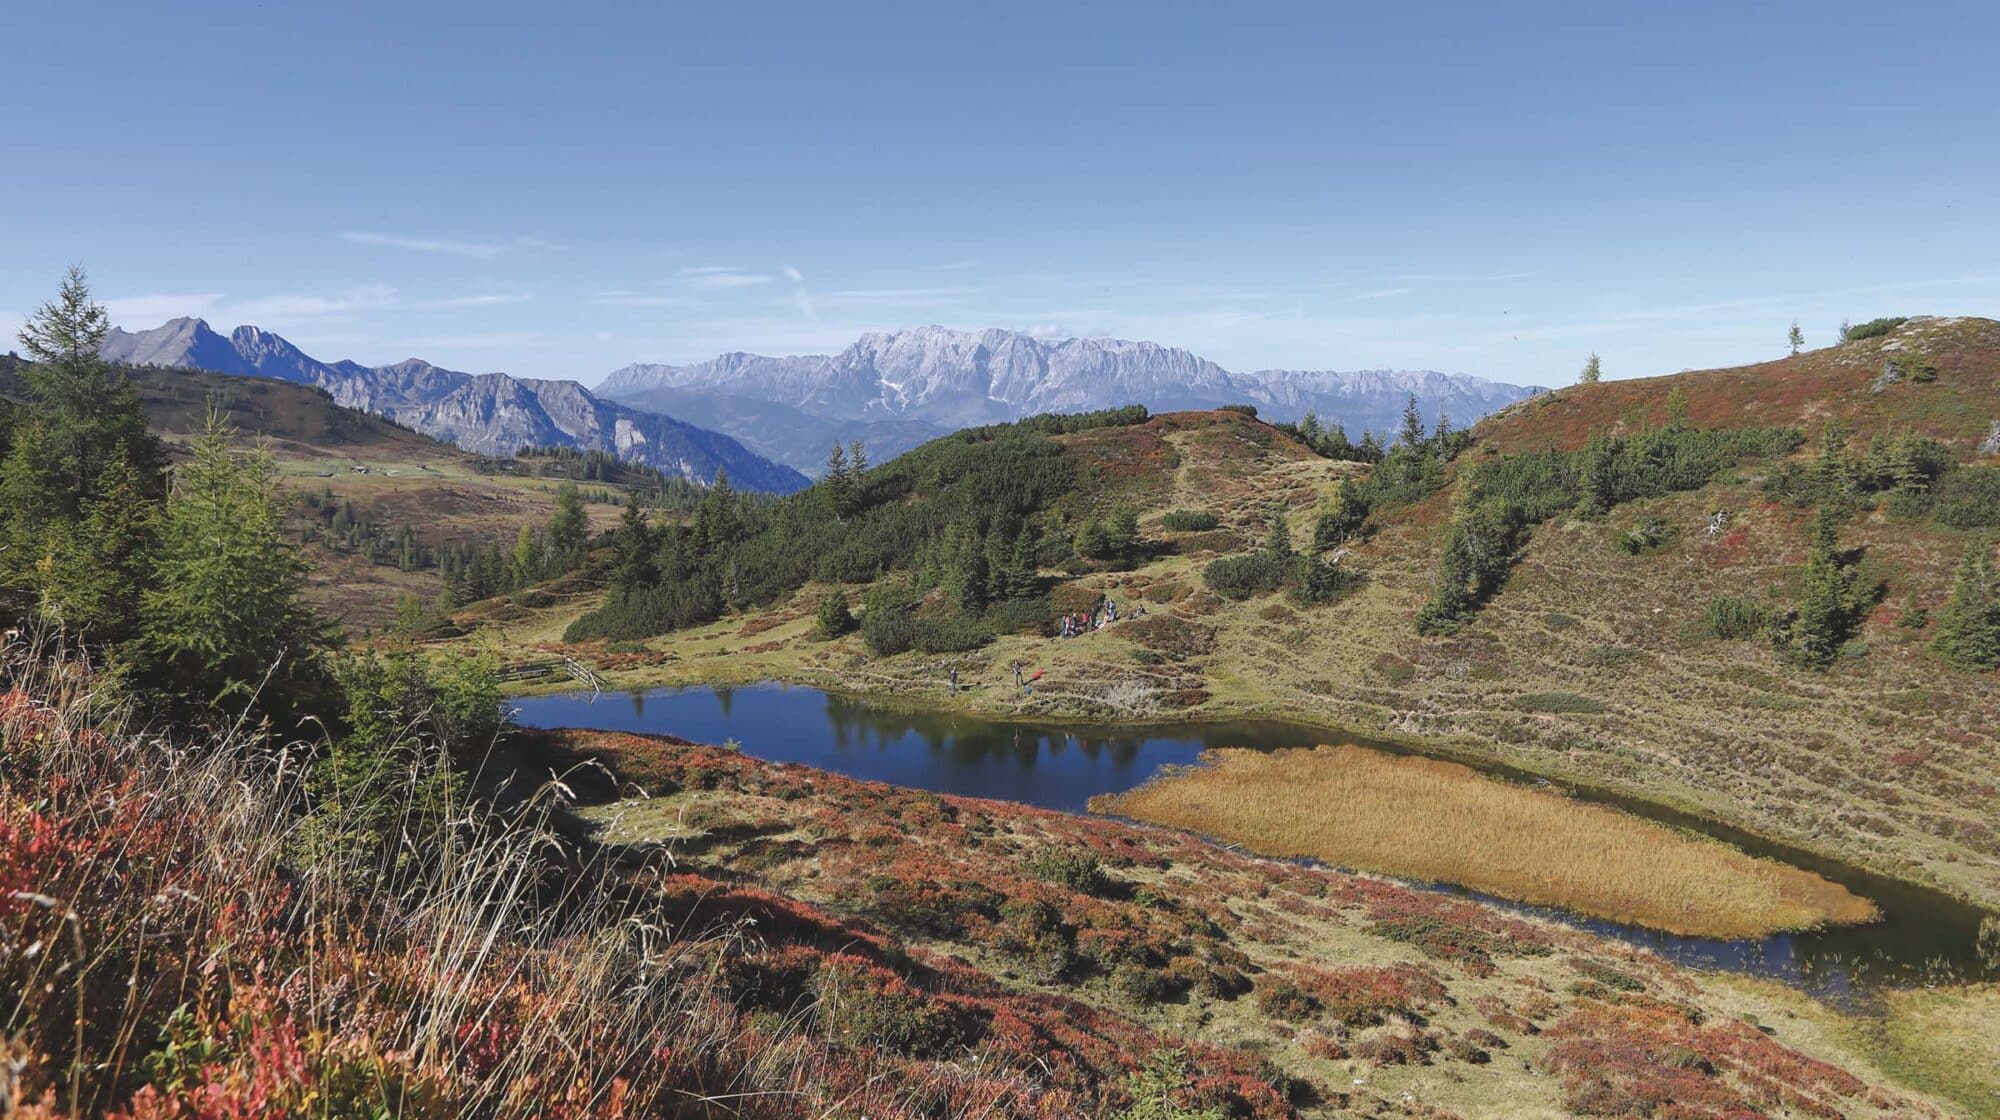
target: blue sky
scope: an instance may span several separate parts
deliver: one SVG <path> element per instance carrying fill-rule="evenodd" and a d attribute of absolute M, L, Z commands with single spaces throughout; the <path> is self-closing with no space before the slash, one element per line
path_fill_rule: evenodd
<path fill-rule="evenodd" d="M 2000 314 L 2000 84 L 1991 80 L 2000 6 L 1900 4 L 739 4 L 639 5 L 136 3 L 36 0 L 0 14 L 10 109 L 0 190 L 0 328 L 8 332 L 80 261 L 121 324 L 142 328 L 181 313 L 278 329 L 317 355 L 380 363 L 418 355 L 457 368 L 596 380 L 624 362 L 699 360 L 726 349 L 825 353 L 867 330 L 928 323 L 1157 339 L 1239 368 L 1434 368 L 1523 382 L 1566 383 L 1593 348 L 1614 378 L 1772 357 L 1794 318 L 1821 345 L 1843 320 L 1912 312 Z"/>

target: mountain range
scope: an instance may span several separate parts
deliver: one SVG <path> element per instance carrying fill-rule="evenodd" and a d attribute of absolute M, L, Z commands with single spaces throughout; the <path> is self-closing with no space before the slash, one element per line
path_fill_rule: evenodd
<path fill-rule="evenodd" d="M 677 416 L 731 435 L 756 451 L 808 473 L 818 469 L 832 440 L 864 439 L 879 460 L 961 427 L 1012 420 L 1037 413 L 1086 411 L 1140 402 L 1157 411 L 1251 403 L 1268 419 L 1296 420 L 1310 410 L 1359 439 L 1363 431 L 1391 432 L 1411 395 L 1430 419 L 1442 413 L 1462 425 L 1542 390 L 1432 371 L 1232 371 L 1186 350 L 1150 342 L 1089 338 L 1050 340 L 1007 330 L 962 331 L 929 326 L 864 335 L 838 354 L 777 357 L 738 352 L 693 365 L 634 364 L 613 372 L 596 387 L 598 395 Z"/>
<path fill-rule="evenodd" d="M 574 381 L 527 379 L 496 373 L 474 375 L 446 369 L 415 359 L 376 368 L 349 361 L 323 362 L 304 353 L 282 337 L 253 326 L 240 326 L 224 337 L 199 318 L 179 318 L 149 331 L 112 330 L 102 351 L 108 359 L 134 365 L 186 368 L 314 385 L 326 390 L 340 405 L 381 415 L 422 433 L 480 454 L 511 455 L 525 446 L 562 446 L 609 452 L 703 484 L 725 467 L 737 487 L 786 494 L 810 483 L 804 474 L 750 451 L 733 438 L 672 417 L 601 398 Z"/>

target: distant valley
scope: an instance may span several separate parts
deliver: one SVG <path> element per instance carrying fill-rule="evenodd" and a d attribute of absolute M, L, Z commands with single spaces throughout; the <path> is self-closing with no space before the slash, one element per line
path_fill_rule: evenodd
<path fill-rule="evenodd" d="M 1054 341 L 1006 330 L 962 331 L 933 326 L 864 335 L 840 354 L 776 357 L 737 352 L 693 365 L 634 364 L 613 372 L 596 387 L 597 394 L 727 433 L 759 453 L 811 474 L 819 469 L 832 440 L 864 440 L 878 461 L 963 427 L 1009 421 L 1037 413 L 1088 411 L 1139 402 L 1156 411 L 1213 408 L 1227 403 L 1253 403 L 1267 419 L 1296 420 L 1308 411 L 1344 426 L 1352 437 L 1392 431 L 1410 395 L 1431 420 L 1442 414 L 1462 426 L 1541 390 L 1434 371 L 1231 371 L 1186 350 L 1143 341 L 1079 338 Z"/>

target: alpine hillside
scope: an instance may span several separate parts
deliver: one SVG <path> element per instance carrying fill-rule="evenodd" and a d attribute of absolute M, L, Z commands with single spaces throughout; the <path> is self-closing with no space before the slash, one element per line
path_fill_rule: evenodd
<path fill-rule="evenodd" d="M 930 326 L 865 335 L 836 356 L 774 357 L 732 352 L 693 366 L 635 364 L 613 372 L 598 387 L 598 393 L 641 407 L 667 409 L 738 438 L 751 448 L 802 470 L 817 471 L 831 439 L 864 439 L 879 460 L 962 427 L 1009 421 L 1040 413 L 1090 411 L 1136 403 L 1158 411 L 1250 403 L 1275 420 L 1297 420 L 1309 411 L 1345 427 L 1353 437 L 1390 431 L 1412 394 L 1426 416 L 1448 415 L 1454 423 L 1466 424 L 1539 390 L 1465 375 L 1393 370 L 1233 372 L 1186 350 L 1152 342 L 1094 338 L 1047 340 L 1008 330 L 961 331 Z"/>
<path fill-rule="evenodd" d="M 746 449 L 736 440 L 681 420 L 598 398 L 576 382 L 516 378 L 503 373 L 471 374 L 445 369 L 416 358 L 376 368 L 345 360 L 330 363 L 311 357 L 280 336 L 253 326 L 240 326 L 224 337 L 198 318 L 180 318 L 146 331 L 112 330 L 104 346 L 104 357 L 126 364 L 195 369 L 314 385 L 327 391 L 338 404 L 384 416 L 413 429 L 479 454 L 510 455 L 522 447 L 563 447 L 610 452 L 692 481 L 707 483 L 724 468 L 739 487 L 784 494 L 805 485 L 805 477 Z"/>

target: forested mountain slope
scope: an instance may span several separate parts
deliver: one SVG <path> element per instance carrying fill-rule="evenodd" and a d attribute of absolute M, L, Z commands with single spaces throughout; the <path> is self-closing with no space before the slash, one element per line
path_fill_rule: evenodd
<path fill-rule="evenodd" d="M 951 533 L 947 518 L 916 534 L 899 561 L 844 563 L 846 548 L 813 548 L 764 591 L 621 633 L 646 645 L 605 659 L 636 682 L 781 676 L 874 691 L 935 691 L 938 654 L 956 659 L 967 703 L 1004 713 L 1154 717 L 1271 714 L 1426 740 L 1686 808 L 1816 850 L 2000 904 L 2000 834 L 1992 826 L 2000 780 L 2000 679 L 1942 654 L 1963 575 L 2000 532 L 1992 426 L 2000 416 L 2000 322 L 1917 318 L 1827 349 L 1756 366 L 1568 388 L 1509 408 L 1467 432 L 1419 432 L 1412 452 L 1372 465 L 1316 457 L 1288 433 L 1235 413 L 1184 414 L 1036 436 L 1064 486 Z M 1076 641 L 1050 640 L 1062 616 L 1108 597 L 1150 616 Z M 862 634 L 822 642 L 814 619 L 834 589 L 864 620 Z M 553 640 L 574 623 L 575 613 L 514 625 L 517 640 Z M 1282 515 L 1290 549 L 1315 561 L 1273 560 L 1269 515 Z M 1131 510 L 1136 546 L 1099 536 L 1121 506 Z M 1010 687 L 1015 660 L 1046 673 L 1032 696 Z M 1026 532 L 1036 577 L 1025 583 L 1012 544 Z M 868 617 L 920 620 L 870 641 Z M 918 496 L 948 475 L 913 475 Z"/>

